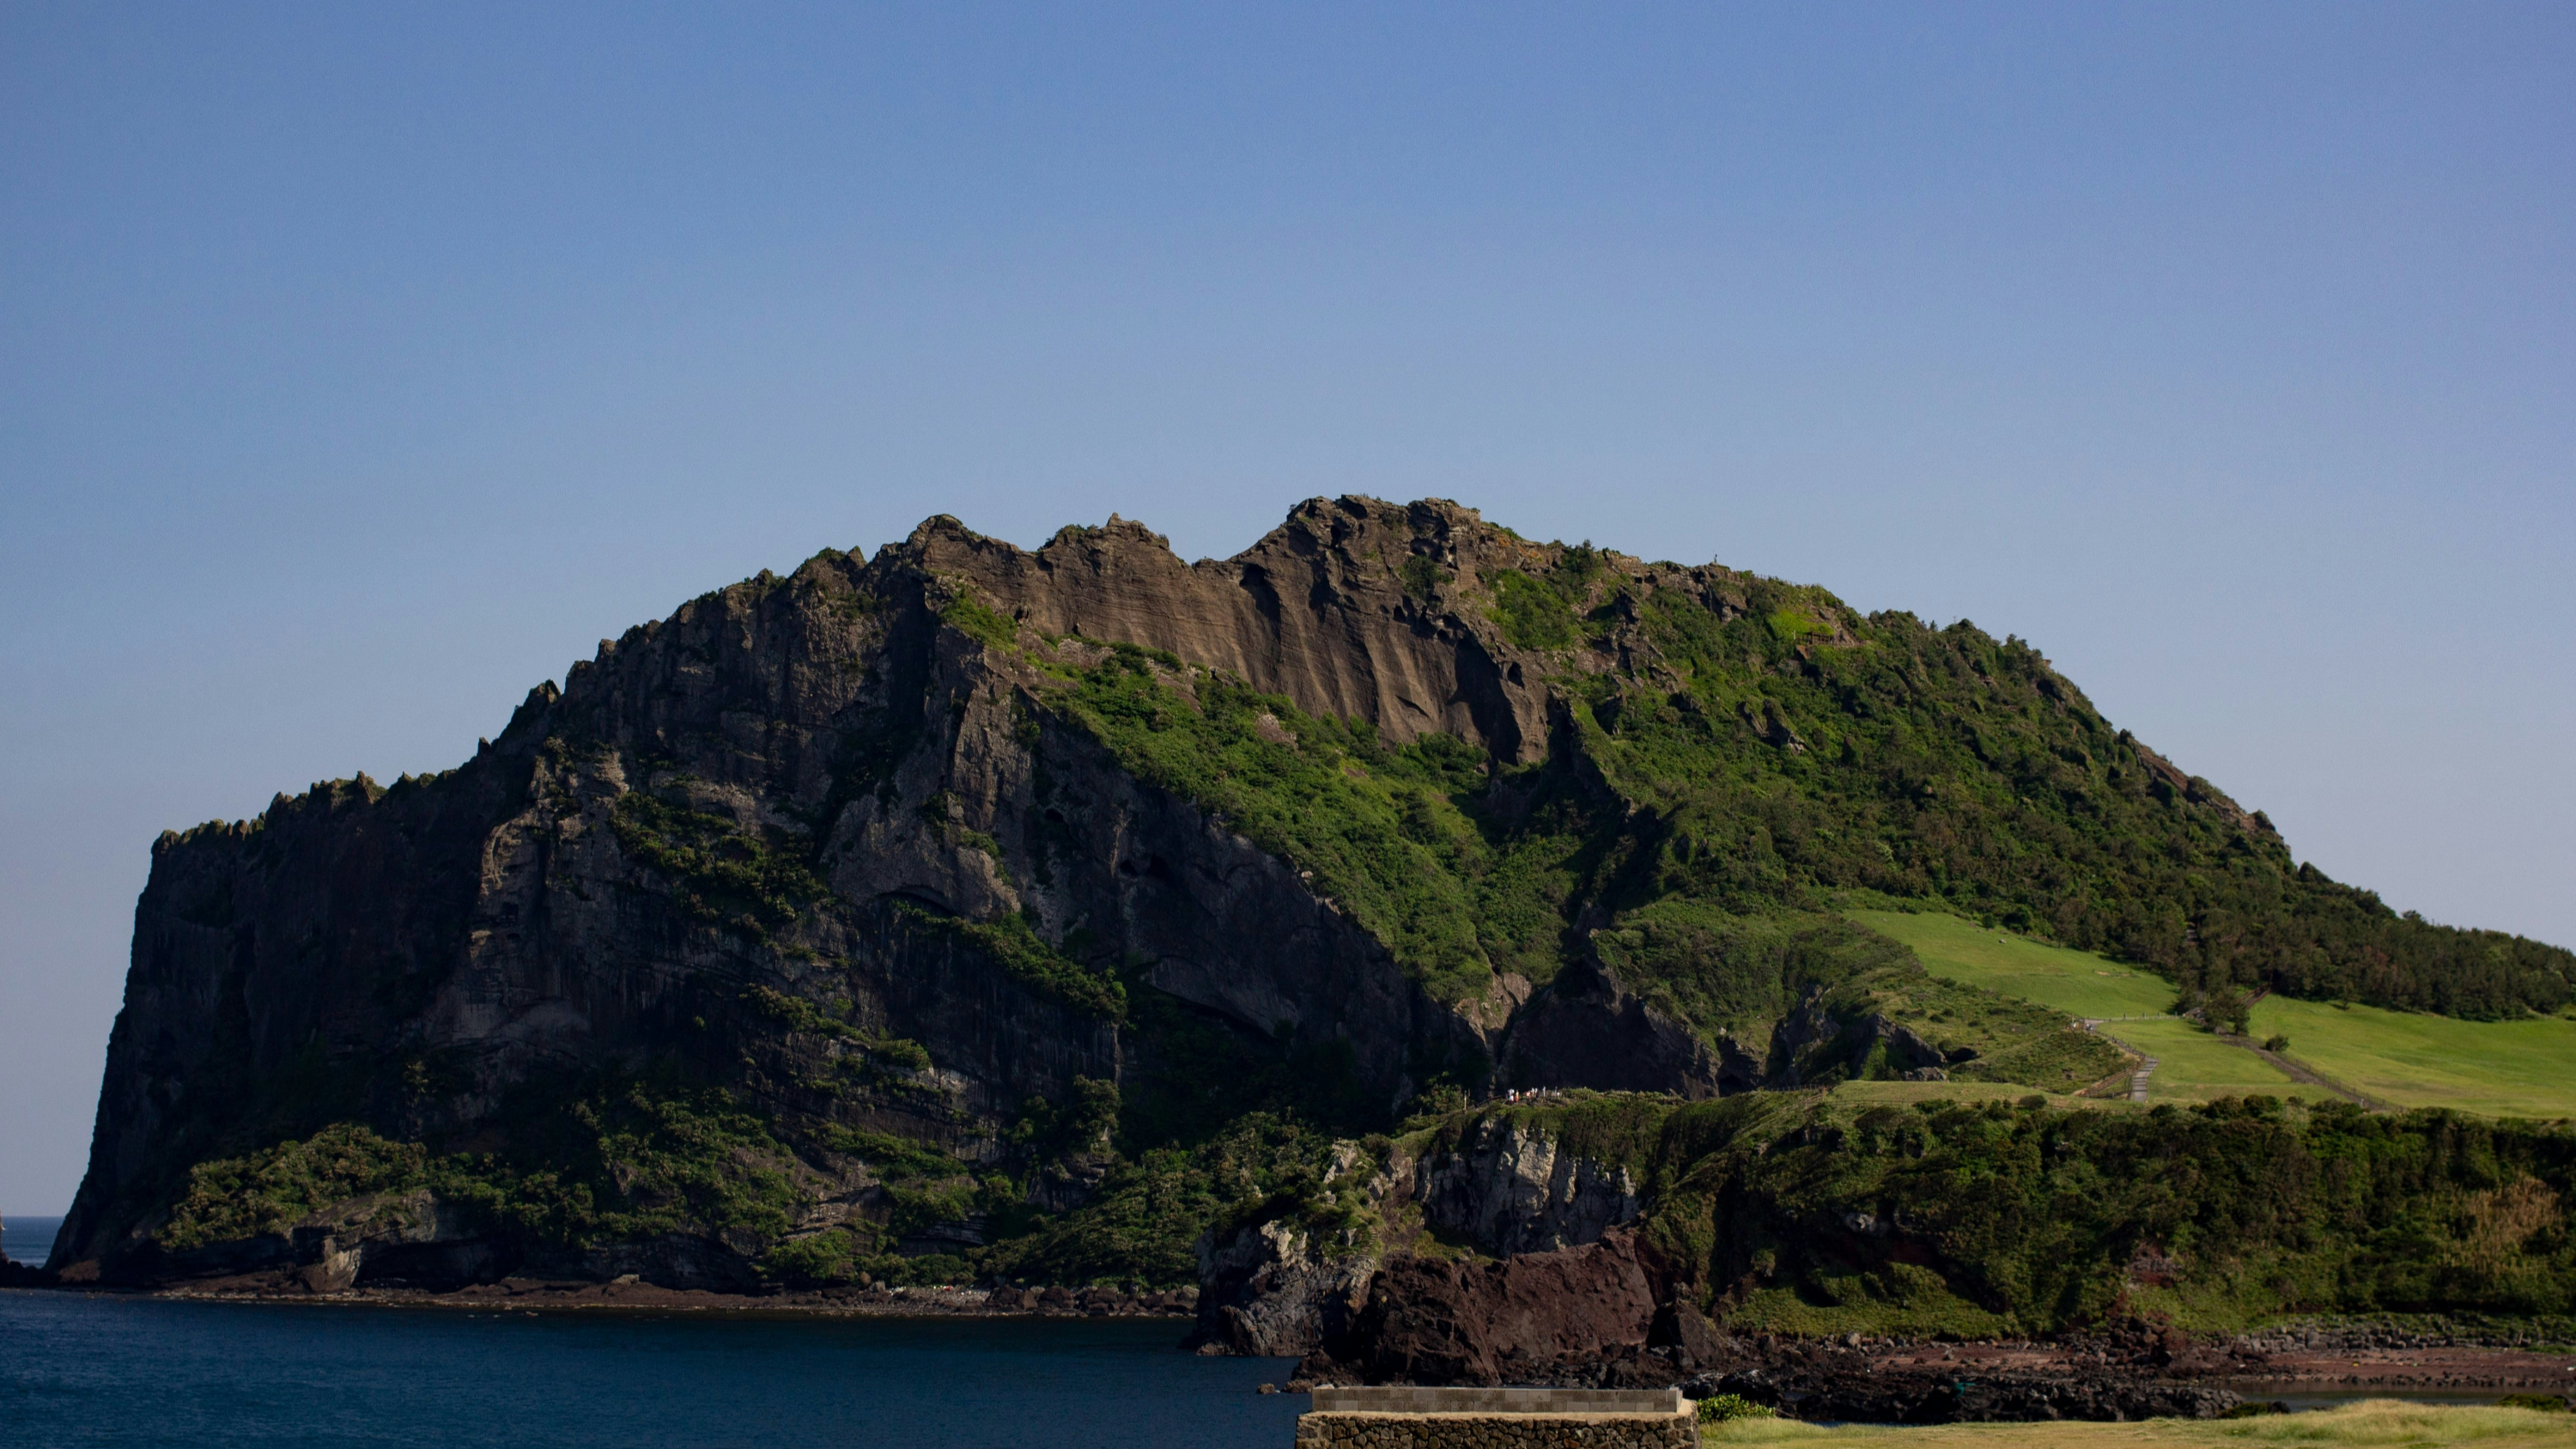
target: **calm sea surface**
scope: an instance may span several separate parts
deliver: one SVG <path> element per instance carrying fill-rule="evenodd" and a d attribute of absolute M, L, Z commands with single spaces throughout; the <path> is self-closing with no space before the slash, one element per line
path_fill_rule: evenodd
<path fill-rule="evenodd" d="M 871 1449 L 1083 1448 L 1288 1449 L 1301 1396 L 1256 1394 L 1258 1384 L 1286 1378 L 1288 1361 L 1189 1357 L 1173 1350 L 1185 1327 L 1176 1321 L 856 1320 L 478 1312 L 334 1306 L 199 1304 L 0 1289 L 0 1446 L 618 1446 L 867 1446 Z"/>

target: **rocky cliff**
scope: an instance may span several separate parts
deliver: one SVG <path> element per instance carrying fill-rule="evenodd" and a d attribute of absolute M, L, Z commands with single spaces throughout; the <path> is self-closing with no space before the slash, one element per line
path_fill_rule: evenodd
<path fill-rule="evenodd" d="M 469 762 L 435 777 L 340 781 L 156 843 L 100 1101 L 91 1164 L 53 1262 L 73 1281 L 271 1273 L 311 1286 L 396 1280 L 434 1286 L 522 1270 L 714 1285 L 945 1279 L 1295 1282 L 1307 1306 L 1282 1316 L 1263 1290 L 1211 1291 L 1212 1340 L 1261 1346 L 1291 1317 L 1364 1319 L 1373 1274 L 1345 1253 L 1390 1188 L 1351 1166 L 1350 1141 L 1511 1088 L 1613 1088 L 1704 1100 L 1765 1086 L 1928 1073 L 1999 1047 L 1928 1016 L 1896 1020 L 1920 964 L 1834 912 L 1847 899 L 1911 900 L 2130 955 L 2195 986 L 2242 978 L 2498 1011 L 2565 998 L 2564 951 L 2408 921 L 2292 862 L 2267 823 L 2115 729 L 2021 642 L 1851 611 L 1818 588 L 1521 538 L 1452 503 L 1315 499 L 1235 559 L 1185 564 L 1138 524 L 1068 529 L 1029 553 L 937 517 L 868 560 L 835 551 L 693 600 L 537 689 Z M 1640 1211 L 1642 1183 L 1499 1128 L 1425 1169 L 1423 1229 L 1503 1261 L 1584 1250 Z M 2086 1039 L 2049 1058 L 2061 1088 L 2118 1067 L 2116 1049 Z M 1974 1012 L 2029 1036 L 2063 1023 Z"/>
<path fill-rule="evenodd" d="M 1304 873 L 1189 800 L 1146 782 L 1044 704 L 1066 672 L 1126 660 L 1178 687 L 1224 669 L 1317 715 L 1365 718 L 1397 741 L 1437 729 L 1512 762 L 1542 748 L 1544 690 L 1492 625 L 1426 609 L 1397 582 L 1408 558 L 1458 568 L 1529 551 L 1457 509 L 1316 503 L 1238 560 L 1187 567 L 1138 525 L 1067 530 L 1033 556 L 936 518 L 870 562 L 837 553 L 715 593 L 601 647 L 454 772 L 381 786 L 362 777 L 279 799 L 261 819 L 164 836 L 138 914 L 128 998 L 113 1035 L 91 1169 L 62 1240 L 66 1265 L 146 1248 L 193 1166 L 207 1157 L 350 1116 L 401 1140 L 464 1139 L 502 1119 L 522 1084 L 675 1059 L 776 1119 L 932 1143 L 970 1165 L 1002 1160 L 1030 1102 L 1065 1104 L 1082 1080 L 1133 1087 L 1168 1067 L 1124 1022 L 1122 973 L 1266 1047 L 1319 1048 L 1380 1117 L 1414 1092 L 1411 1064 L 1490 1053 L 1515 1001 L 1508 986 L 1436 1001 Z M 797 1163 L 800 1189 L 849 1206 L 875 1185 L 864 1162 L 826 1151 Z"/>
<path fill-rule="evenodd" d="M 2263 1346 L 2228 1339 L 2249 1319 L 2329 1310 L 2551 1315 L 2576 1302 L 2576 1132 L 2565 1123 L 2480 1122 L 2440 1112 L 2378 1117 L 2340 1103 L 2305 1111 L 2266 1097 L 2136 1113 L 1930 1098 L 1903 1105 L 1867 1094 L 1758 1091 L 1707 1103 L 1660 1095 L 1575 1092 L 1446 1113 L 1341 1166 L 1365 1213 L 1323 1232 L 1313 1211 L 1263 1220 L 1212 1243 L 1196 1339 L 1248 1353 L 1302 1353 L 1305 1382 L 1547 1383 L 1604 1386 L 1678 1383 L 1800 1406 L 1800 1416 L 1906 1419 L 2123 1417 L 2145 1396 L 2196 1414 L 2226 1407 L 2150 1380 L 2258 1372 Z M 1944 1399 L 1961 1377 L 1906 1348 L 1930 1340 L 2030 1343 L 2021 1368 L 1988 1358 L 1973 1376 L 2000 1397 L 1986 1410 Z M 2559 1332 L 2529 1318 L 2508 1332 Z"/>

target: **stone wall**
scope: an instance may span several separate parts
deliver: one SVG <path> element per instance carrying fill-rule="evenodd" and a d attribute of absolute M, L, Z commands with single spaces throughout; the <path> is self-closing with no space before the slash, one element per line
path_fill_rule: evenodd
<path fill-rule="evenodd" d="M 1296 1449 L 1577 1449 L 1696 1449 L 1696 1415 L 1677 1390 L 1623 1391 L 1565 1389 L 1387 1388 L 1324 1388 L 1314 1390 L 1314 1409 L 1297 1420 Z"/>

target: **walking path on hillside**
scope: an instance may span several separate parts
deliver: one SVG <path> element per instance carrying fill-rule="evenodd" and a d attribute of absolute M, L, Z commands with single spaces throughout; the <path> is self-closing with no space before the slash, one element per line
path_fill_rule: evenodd
<path fill-rule="evenodd" d="M 2249 1037 L 2215 1032 L 2219 1042 L 2253 1052 L 2298 1082 L 2323 1089 L 2343 1099 L 2373 1111 L 2394 1111 L 2390 1105 L 2369 1097 L 2292 1059 L 2283 1053 L 2269 1050 Z"/>
<path fill-rule="evenodd" d="M 2374 1099 L 2279 1052 L 2271 1050 L 2247 1036 L 2213 1030 L 2212 1037 L 2220 1044 L 2248 1051 L 2274 1066 L 2293 1082 L 2318 1088 L 2370 1111 L 2395 1111 L 2391 1105 Z M 2128 1099 L 2134 1102 L 2148 1102 L 2151 1076 L 2161 1063 L 2157 1057 L 2147 1056 L 2129 1075 Z M 2116 1021 L 2184 1019 L 2171 1012 L 2114 1017 L 2077 1018 L 2074 1023 L 2081 1030 L 2100 1034 L 2100 1027 Z M 2102 1091 L 2107 1081 L 2086 1089 L 2087 1095 Z M 2134 1053 L 2135 1048 L 2119 1043 Z M 2188 1019 L 2199 1019 L 2195 1012 Z"/>

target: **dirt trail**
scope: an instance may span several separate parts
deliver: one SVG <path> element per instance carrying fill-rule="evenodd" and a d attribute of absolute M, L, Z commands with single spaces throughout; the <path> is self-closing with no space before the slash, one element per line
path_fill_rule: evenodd
<path fill-rule="evenodd" d="M 2249 1037 L 2216 1032 L 2216 1038 L 2222 1043 L 2252 1052 L 2278 1068 L 2297 1082 L 2326 1090 L 2345 1100 L 2373 1111 L 2393 1111 L 2394 1107 L 2359 1092 L 2300 1063 L 2280 1052 L 2269 1050 Z"/>

